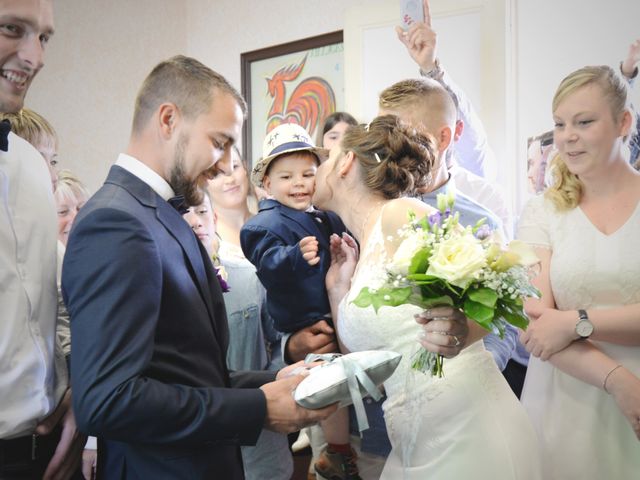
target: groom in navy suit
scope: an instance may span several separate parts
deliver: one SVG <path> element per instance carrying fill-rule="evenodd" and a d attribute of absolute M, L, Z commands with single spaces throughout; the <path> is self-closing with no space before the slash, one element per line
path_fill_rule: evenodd
<path fill-rule="evenodd" d="M 238 139 L 246 110 L 244 100 L 224 78 L 192 58 L 177 56 L 159 64 L 147 77 L 137 97 L 131 138 L 126 154 L 121 154 L 102 187 L 77 216 L 67 247 L 63 271 L 63 292 L 71 318 L 73 353 L 71 361 L 74 409 L 80 430 L 100 438 L 98 474 L 102 478 L 243 479 L 239 445 L 254 445 L 263 427 L 284 433 L 327 417 L 336 407 L 311 412 L 296 405 L 290 393 L 303 378 L 282 372 L 278 381 L 271 372 L 228 372 L 225 361 L 229 333 L 220 286 L 206 253 L 178 210 L 201 202 L 200 189 L 216 168 L 230 169 L 230 149 Z"/>

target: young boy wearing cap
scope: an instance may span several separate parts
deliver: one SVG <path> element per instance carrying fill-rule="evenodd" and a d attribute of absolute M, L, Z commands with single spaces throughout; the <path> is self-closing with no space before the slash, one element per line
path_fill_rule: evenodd
<path fill-rule="evenodd" d="M 305 129 L 294 124 L 282 124 L 271 131 L 264 140 L 263 155 L 252 171 L 252 183 L 267 190 L 269 197 L 260 202 L 258 214 L 245 223 L 239 234 L 244 255 L 256 266 L 257 274 L 267 291 L 267 307 L 277 329 L 285 333 L 292 333 L 324 319 L 331 323 L 330 306 L 325 287 L 325 276 L 330 264 L 329 237 L 334 233 L 339 235 L 347 229 L 335 213 L 315 210 L 311 203 L 315 187 L 315 173 L 320 162 L 326 158 L 328 151 L 316 147 Z M 355 455 L 349 443 L 348 409 L 341 409 L 321 424 L 329 447 L 320 455 L 315 470 L 324 477 L 351 480 L 359 479 Z"/>

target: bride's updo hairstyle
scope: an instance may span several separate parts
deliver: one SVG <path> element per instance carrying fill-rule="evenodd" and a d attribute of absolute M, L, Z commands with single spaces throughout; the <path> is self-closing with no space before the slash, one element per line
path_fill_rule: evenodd
<path fill-rule="evenodd" d="M 437 157 L 437 145 L 432 137 L 423 135 L 400 121 L 395 115 L 378 116 L 368 125 L 359 125 L 348 128 L 342 140 L 341 147 L 344 152 L 353 151 L 361 168 L 364 184 L 372 190 L 381 193 L 387 200 L 414 194 L 416 190 L 429 184 L 431 180 L 431 172 Z"/>

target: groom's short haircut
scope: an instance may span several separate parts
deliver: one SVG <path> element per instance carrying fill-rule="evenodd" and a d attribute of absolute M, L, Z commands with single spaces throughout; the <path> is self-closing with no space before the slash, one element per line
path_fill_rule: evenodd
<path fill-rule="evenodd" d="M 224 77 L 195 59 L 181 55 L 177 55 L 160 63 L 152 70 L 143 83 L 136 99 L 133 121 L 133 133 L 140 132 L 160 105 L 164 103 L 174 103 L 185 118 L 193 119 L 209 111 L 214 92 L 219 91 L 230 94 L 237 102 L 246 118 L 247 106 L 242 96 Z"/>
<path fill-rule="evenodd" d="M 410 109 L 414 111 L 419 108 L 424 123 L 428 125 L 437 120 L 448 125 L 455 125 L 457 117 L 456 105 L 448 92 L 441 84 L 434 80 L 426 78 L 408 79 L 396 83 L 382 91 L 379 97 L 379 108 L 388 111 L 406 110 Z"/>

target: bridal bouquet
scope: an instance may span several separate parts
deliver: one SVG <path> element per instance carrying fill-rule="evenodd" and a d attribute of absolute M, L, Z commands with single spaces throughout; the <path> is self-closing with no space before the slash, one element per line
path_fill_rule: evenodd
<path fill-rule="evenodd" d="M 471 320 L 503 338 L 507 323 L 523 329 L 529 324 L 523 309 L 523 297 L 539 297 L 539 292 L 530 283 L 529 269 L 539 261 L 533 251 L 522 242 L 513 241 L 504 249 L 482 219 L 475 226 L 463 228 L 459 223 L 459 213 L 453 212 L 454 198 L 450 195 L 438 195 L 438 212 L 419 220 L 413 213 L 409 212 L 409 221 L 398 233 L 400 243 L 392 259 L 385 267 L 385 277 L 374 287 L 364 287 L 353 302 L 361 308 L 373 306 L 376 311 L 382 306 L 395 306 L 411 304 L 425 308 L 446 305 L 459 309 Z M 414 357 L 412 367 L 423 372 L 429 371 L 441 378 L 443 374 L 443 357 L 421 348 Z"/>

